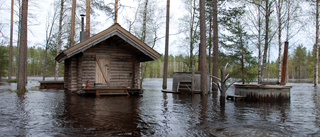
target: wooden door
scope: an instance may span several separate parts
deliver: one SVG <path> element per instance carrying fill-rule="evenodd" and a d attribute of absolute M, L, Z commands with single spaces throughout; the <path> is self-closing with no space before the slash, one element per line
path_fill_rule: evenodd
<path fill-rule="evenodd" d="M 108 84 L 109 84 L 110 76 L 110 56 L 105 56 L 107 55 L 101 56 L 102 55 L 98 55 L 96 56 L 95 69 L 96 70 L 95 77 L 95 83 Z"/>

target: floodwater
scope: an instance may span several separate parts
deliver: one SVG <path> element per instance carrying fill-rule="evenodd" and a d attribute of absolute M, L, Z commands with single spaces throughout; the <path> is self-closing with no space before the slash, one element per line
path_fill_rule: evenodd
<path fill-rule="evenodd" d="M 29 78 L 28 92 L 24 94 L 17 94 L 10 91 L 16 89 L 16 84 L 3 83 L 0 87 L 0 136 L 177 136 L 289 136 L 320 136 L 320 88 L 314 88 L 311 83 L 290 83 L 287 85 L 292 85 L 291 94 L 291 101 L 280 104 L 267 103 L 247 102 L 224 100 L 220 101 L 219 97 L 212 94 L 205 96 L 197 95 L 191 96 L 161 93 L 162 79 L 146 79 L 143 85 L 145 91 L 142 96 L 104 96 L 100 97 L 88 96 L 81 96 L 67 92 L 63 90 L 40 90 L 35 86 L 39 86 L 38 80 L 42 78 Z M 233 86 L 227 92 L 227 94 L 233 94 L 234 88 Z M 168 79 L 168 87 L 171 87 L 172 79 Z"/>

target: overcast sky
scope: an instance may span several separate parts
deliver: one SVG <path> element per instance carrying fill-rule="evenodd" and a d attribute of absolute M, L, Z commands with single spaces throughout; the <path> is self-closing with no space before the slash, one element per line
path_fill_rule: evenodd
<path fill-rule="evenodd" d="M 29 0 L 29 12 L 33 14 L 36 17 L 33 19 L 29 18 L 30 22 L 28 28 L 28 46 L 44 46 L 45 42 L 46 19 L 50 10 L 52 14 L 54 9 L 52 5 L 54 0 Z M 171 16 L 170 23 L 170 34 L 177 34 L 180 23 L 179 25 L 179 19 L 183 18 L 184 14 L 188 14 L 184 9 L 183 0 L 171 0 L 170 15 Z M 312 50 L 312 46 L 315 41 L 311 38 L 314 33 L 314 27 L 308 26 L 308 31 L 302 31 L 296 36 L 289 41 L 291 48 L 288 52 L 292 52 L 295 47 L 299 44 L 303 44 L 308 50 Z M 10 32 L 10 8 L 11 0 L 0 0 L 1 4 L 0 9 L 1 14 L 0 23 L 2 23 L 2 33 L 9 38 Z M 184 37 L 184 33 L 179 35 L 170 35 L 170 41 L 169 54 L 175 54 L 173 55 L 182 54 L 187 54 L 188 50 L 180 47 L 184 46 L 182 43 Z M 113 21 L 110 17 L 106 17 L 102 12 L 99 17 L 91 17 L 91 20 L 96 20 L 101 23 L 92 29 L 93 33 L 97 33 L 104 30 L 112 25 Z M 124 8 L 119 11 L 119 17 L 118 21 L 121 26 L 128 30 L 125 18 L 129 16 L 134 16 L 133 11 Z M 272 60 L 274 60 L 278 57 L 277 37 L 274 37 L 275 40 L 273 42 L 271 52 Z M 157 42 L 155 49 L 162 54 L 164 53 L 164 37 Z M 127 6 L 135 7 L 139 4 L 130 0 L 119 0 L 120 4 Z M 159 3 L 157 4 L 159 8 L 166 8 L 166 0 L 158 0 Z M 17 39 L 17 25 L 14 26 L 14 41 L 18 40 Z M 163 37 L 165 30 L 165 24 L 163 28 L 160 33 L 158 37 Z M 105 0 L 105 3 L 114 3 L 114 0 Z M 76 13 L 78 17 L 82 13 Z M 16 15 L 14 21 L 18 20 Z M 13 44 L 16 45 L 16 43 Z"/>
<path fill-rule="evenodd" d="M 46 28 L 46 22 L 49 12 L 53 13 L 54 8 L 53 8 L 52 4 L 54 0 L 29 0 L 29 12 L 36 17 L 32 20 L 29 16 L 28 33 L 28 46 L 44 46 L 45 42 Z M 5 35 L 9 38 L 10 32 L 10 12 L 11 0 L 0 0 L 1 3 L 0 8 L 2 16 L 0 20 L 3 25 L 2 32 Z M 183 15 L 181 11 L 185 8 L 180 2 L 180 0 L 171 1 L 171 8 L 170 33 L 175 34 L 177 31 L 176 27 L 175 22 L 178 22 L 178 18 L 182 18 Z M 120 4 L 122 4 L 124 8 L 119 11 L 119 16 L 118 23 L 128 30 L 125 18 L 131 14 L 134 16 L 134 14 L 128 10 L 130 9 L 125 7 L 126 6 L 136 7 L 138 4 L 137 2 L 133 2 L 133 0 L 119 0 Z M 95 20 L 100 22 L 98 26 L 94 26 L 94 28 L 91 33 L 94 34 L 98 33 L 106 29 L 111 26 L 113 22 L 112 18 L 106 16 L 101 12 L 99 17 L 91 17 L 91 20 Z M 179 51 L 178 46 L 174 45 L 178 36 L 174 35 L 170 37 L 170 43 L 173 43 L 173 45 L 169 44 L 171 45 L 169 54 L 178 54 L 183 53 Z M 160 53 L 164 53 L 164 38 L 159 40 L 154 48 Z M 165 8 L 167 2 L 163 0 L 158 4 L 158 8 L 159 7 Z M 18 40 L 17 39 L 17 25 L 14 26 L 14 41 Z M 114 0 L 105 0 L 105 3 L 114 3 Z M 163 37 L 165 29 L 164 27 L 163 30 L 158 37 Z M 18 21 L 18 16 L 14 16 L 14 21 Z M 78 16 L 83 13 L 76 13 Z M 75 31 L 80 31 L 79 29 Z M 81 17 L 77 17 L 78 19 Z M 13 44 L 16 45 L 16 43 Z"/>

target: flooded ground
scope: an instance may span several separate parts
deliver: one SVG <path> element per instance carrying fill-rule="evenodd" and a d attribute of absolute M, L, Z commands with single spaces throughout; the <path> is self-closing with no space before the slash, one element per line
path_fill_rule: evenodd
<path fill-rule="evenodd" d="M 0 130 L 1 136 L 123 136 L 121 135 L 139 136 L 249 136 L 320 136 L 320 88 L 314 88 L 311 83 L 290 83 L 287 85 L 292 85 L 291 94 L 291 101 L 282 104 L 239 102 L 235 102 L 226 100 L 224 105 L 215 95 L 203 96 L 199 95 L 189 96 L 173 94 L 165 94 L 161 92 L 162 83 L 162 79 L 146 79 L 143 85 L 145 89 L 143 96 L 103 96 L 98 98 L 91 96 L 81 96 L 60 90 L 40 90 L 35 86 L 39 86 L 38 80 L 42 78 L 29 78 L 29 83 L 27 87 L 30 92 L 20 95 L 10 91 L 16 89 L 16 84 L 11 84 L 5 83 L 0 86 Z M 231 95 L 234 91 L 234 86 L 226 92 Z M 172 79 L 168 79 L 168 87 L 171 87 Z"/>

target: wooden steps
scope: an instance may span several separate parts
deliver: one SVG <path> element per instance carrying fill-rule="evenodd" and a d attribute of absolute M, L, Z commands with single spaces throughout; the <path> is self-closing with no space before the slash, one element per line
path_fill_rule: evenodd
<path fill-rule="evenodd" d="M 180 91 L 185 92 L 186 91 L 191 92 L 192 84 L 192 82 L 179 82 L 178 85 L 177 92 L 182 92 Z"/>

